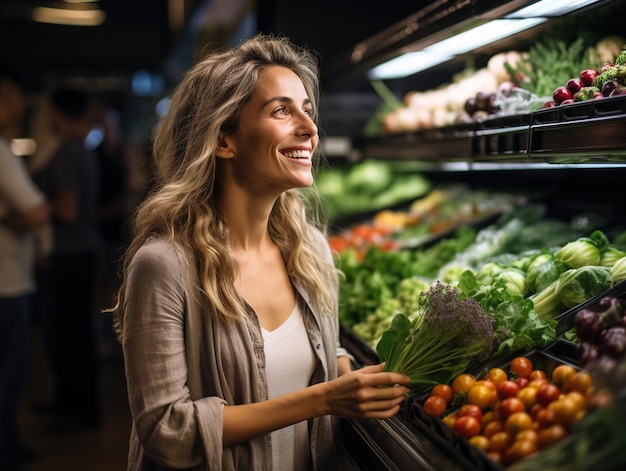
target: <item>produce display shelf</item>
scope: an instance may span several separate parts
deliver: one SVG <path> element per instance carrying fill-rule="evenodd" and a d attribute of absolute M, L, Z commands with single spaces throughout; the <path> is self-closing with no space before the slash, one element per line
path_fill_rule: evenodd
<path fill-rule="evenodd" d="M 476 161 L 531 162 L 546 161 L 551 163 L 626 162 L 626 95 L 618 95 L 539 110 L 531 113 L 497 117 L 474 123 L 465 123 L 427 130 L 369 138 L 364 141 L 364 154 L 369 157 L 383 159 L 413 159 L 442 162 L 461 161 Z"/>

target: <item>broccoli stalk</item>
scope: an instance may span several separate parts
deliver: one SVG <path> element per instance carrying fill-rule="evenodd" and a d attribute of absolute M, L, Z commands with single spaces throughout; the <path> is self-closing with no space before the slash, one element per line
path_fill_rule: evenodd
<path fill-rule="evenodd" d="M 471 298 L 460 298 L 458 289 L 445 284 L 438 280 L 428 289 L 420 294 L 417 310 L 409 315 L 413 321 L 403 313 L 396 314 L 389 327 L 383 334 L 376 347 L 377 352 L 381 359 L 386 362 L 386 370 L 403 373 L 411 378 L 410 385 L 414 391 L 422 391 L 437 383 L 446 383 L 465 370 L 472 362 L 488 358 L 492 348 L 494 319 L 485 312 L 479 302 Z"/>

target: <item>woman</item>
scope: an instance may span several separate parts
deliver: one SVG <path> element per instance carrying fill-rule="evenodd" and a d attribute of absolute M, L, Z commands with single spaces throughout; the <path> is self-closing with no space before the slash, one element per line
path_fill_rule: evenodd
<path fill-rule="evenodd" d="M 123 346 L 131 412 L 133 418 L 128 469 L 259 470 L 328 470 L 336 466 L 337 416 L 352 418 L 388 418 L 397 412 L 407 390 L 408 377 L 383 371 L 383 365 L 373 365 L 351 372 L 349 355 L 338 345 L 337 295 L 338 279 L 325 236 L 306 219 L 305 208 L 297 189 L 313 185 L 312 166 L 319 137 L 315 117 L 318 95 L 317 64 L 312 55 L 284 39 L 260 35 L 233 49 L 209 56 L 190 69 L 174 94 L 167 114 L 157 128 L 154 141 L 156 168 L 154 191 L 139 208 L 134 219 L 134 237 L 124 259 L 124 277 L 115 311 L 116 327 Z"/>

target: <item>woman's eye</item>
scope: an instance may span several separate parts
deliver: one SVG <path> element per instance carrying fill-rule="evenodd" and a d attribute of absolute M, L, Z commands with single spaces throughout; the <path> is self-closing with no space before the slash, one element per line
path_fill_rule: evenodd
<path fill-rule="evenodd" d="M 275 113 L 280 114 L 287 114 L 287 109 L 284 107 L 280 107 L 275 110 Z"/>

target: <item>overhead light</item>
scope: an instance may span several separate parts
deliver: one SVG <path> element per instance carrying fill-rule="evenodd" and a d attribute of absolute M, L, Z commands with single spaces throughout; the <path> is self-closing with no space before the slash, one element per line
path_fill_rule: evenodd
<path fill-rule="evenodd" d="M 546 18 L 528 18 L 526 19 L 496 19 L 467 31 L 451 37 L 426 48 L 423 50 L 435 54 L 442 54 L 452 56 L 461 55 L 504 38 L 510 36 L 538 25 L 546 21 Z"/>
<path fill-rule="evenodd" d="M 550 17 L 561 16 L 602 0 L 541 0 L 507 15 L 501 19 L 495 19 L 414 52 L 410 52 L 372 68 L 368 73 L 369 79 L 387 79 L 402 78 L 427 69 L 448 61 L 457 56 L 465 54 L 481 47 L 539 25 L 547 21 Z"/>
<path fill-rule="evenodd" d="M 398 78 L 405 77 L 423 70 L 428 69 L 452 59 L 451 55 L 435 54 L 425 51 L 410 52 L 375 67 L 368 72 L 368 77 L 373 80 L 380 79 Z"/>
<path fill-rule="evenodd" d="M 33 9 L 33 20 L 38 22 L 76 26 L 97 26 L 103 23 L 106 16 L 104 12 L 96 7 L 91 9 L 79 9 L 59 8 L 38 6 Z"/>
<path fill-rule="evenodd" d="M 562 16 L 573 11 L 600 1 L 601 0 L 541 0 L 506 16 L 506 18 L 521 18 L 544 17 L 549 17 Z"/>

